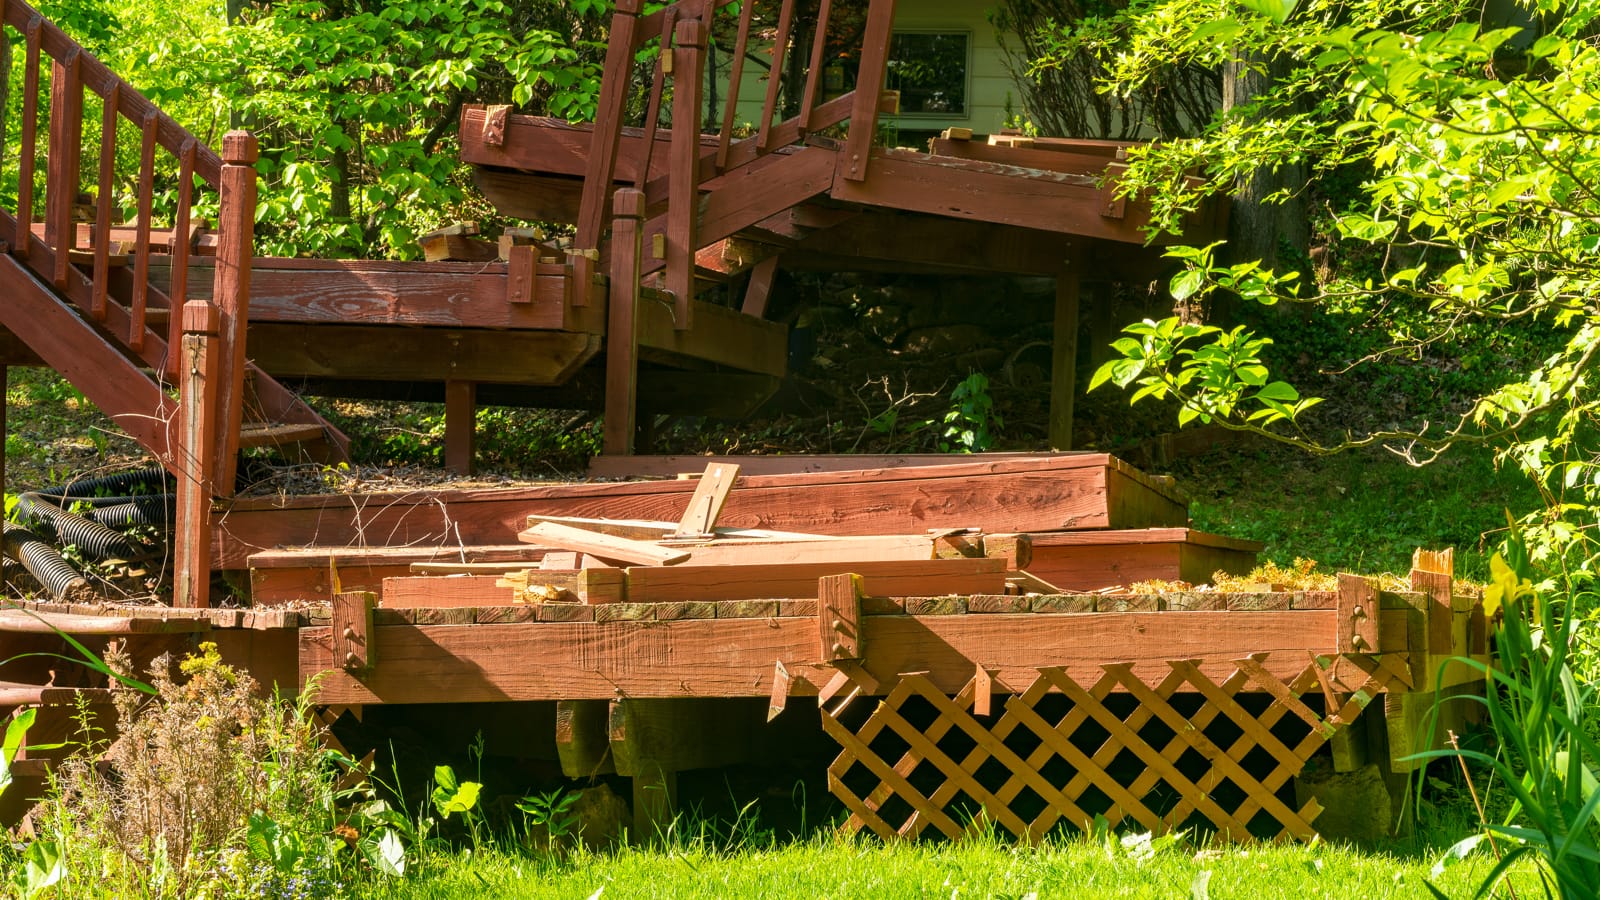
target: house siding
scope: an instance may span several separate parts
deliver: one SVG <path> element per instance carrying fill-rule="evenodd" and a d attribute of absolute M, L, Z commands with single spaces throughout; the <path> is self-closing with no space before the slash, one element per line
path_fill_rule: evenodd
<path fill-rule="evenodd" d="M 1015 109 L 1020 110 L 1022 97 L 1006 69 L 994 28 L 987 20 L 985 5 L 972 5 L 968 0 L 899 0 L 893 28 L 898 31 L 936 31 L 963 32 L 969 35 L 968 100 L 965 115 L 931 115 L 883 116 L 881 122 L 904 132 L 936 131 L 951 127 L 968 127 L 978 134 L 997 133 L 1004 123 L 1006 102 L 1009 95 Z M 760 118 L 767 86 L 764 70 L 747 63 L 740 88 L 736 122 L 754 127 Z M 718 57 L 718 96 L 726 96 L 727 59 Z"/>

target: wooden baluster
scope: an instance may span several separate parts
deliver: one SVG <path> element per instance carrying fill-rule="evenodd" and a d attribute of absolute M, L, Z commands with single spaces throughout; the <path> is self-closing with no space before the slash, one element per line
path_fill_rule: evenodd
<path fill-rule="evenodd" d="M 773 46 L 771 66 L 769 70 L 767 91 L 763 107 L 756 146 L 758 153 L 768 153 L 774 114 L 776 110 L 784 58 L 789 40 L 793 17 L 795 0 L 783 0 L 780 10 L 779 21 Z"/>
<path fill-rule="evenodd" d="M 194 138 L 187 138 L 181 146 L 178 153 L 179 167 L 178 203 L 173 234 L 169 248 L 171 255 L 169 294 L 170 301 L 169 322 L 169 347 L 178 347 L 183 334 L 179 315 L 187 299 L 188 266 L 191 247 L 189 231 L 190 226 L 195 163 L 197 146 Z M 178 372 L 178 356 L 170 351 L 168 357 L 170 374 L 176 376 Z"/>
<path fill-rule="evenodd" d="M 623 119 L 631 78 L 641 0 L 617 0 L 610 33 L 600 98 L 597 107 L 574 241 L 573 306 L 586 305 L 593 269 L 593 254 L 597 255 L 604 226 L 606 197 L 611 193 Z"/>
<path fill-rule="evenodd" d="M 854 181 L 865 180 L 872 146 L 875 139 L 877 120 L 891 39 L 895 0 L 872 0 L 862 38 L 862 52 L 846 144 L 842 152 L 844 178 Z"/>
<path fill-rule="evenodd" d="M 40 67 L 40 45 L 42 18 L 36 14 L 29 20 L 25 33 L 26 46 L 22 129 L 19 156 L 19 179 L 17 213 L 17 226 L 14 244 L 16 254 L 25 258 L 29 253 L 32 231 L 37 132 L 37 116 Z"/>
<path fill-rule="evenodd" d="M 74 45 L 63 60 L 54 63 L 52 74 L 50 136 L 46 190 L 46 242 L 52 246 L 55 254 L 52 280 L 57 287 L 67 285 L 71 264 L 70 255 L 75 246 L 76 230 L 72 217 L 79 190 L 82 127 L 83 87 L 81 77 L 81 49 Z"/>
<path fill-rule="evenodd" d="M 131 316 L 129 346 L 136 352 L 143 350 L 149 287 L 149 273 L 155 154 L 159 113 L 152 107 L 145 115 L 141 124 L 142 136 L 137 196 L 137 221 L 135 243 L 135 266 L 130 316 Z"/>
<path fill-rule="evenodd" d="M 101 147 L 97 185 L 97 207 L 94 228 L 94 263 L 91 302 L 91 314 L 98 321 L 106 320 L 110 274 L 109 269 L 111 221 L 113 209 L 115 170 L 116 138 L 121 82 L 114 82 L 104 98 L 102 122 Z"/>
<path fill-rule="evenodd" d="M 215 395 L 220 386 L 219 365 L 219 323 L 217 307 L 197 299 L 186 304 L 172 316 L 181 322 L 183 333 L 178 353 L 183 361 L 180 370 L 180 433 L 176 452 L 178 502 L 174 548 L 174 607 L 206 608 L 210 581 L 210 512 L 215 489 L 214 450 L 217 423 Z"/>
<path fill-rule="evenodd" d="M 666 251 L 666 287 L 674 297 L 674 326 L 679 332 L 691 328 L 695 281 L 695 260 L 697 223 L 699 212 L 699 170 L 705 35 L 703 23 L 700 19 L 688 19 L 677 24 L 673 50 L 673 108 L 668 183 L 669 206 L 667 212 Z"/>
<path fill-rule="evenodd" d="M 640 297 L 640 267 L 642 251 L 642 219 L 645 208 L 644 194 L 638 190 L 620 189 L 614 195 L 613 206 L 611 270 L 606 341 L 606 374 L 603 452 L 612 455 L 632 455 L 635 441 L 638 326 L 636 315 Z"/>
<path fill-rule="evenodd" d="M 744 59 L 748 51 L 748 42 L 755 0 L 745 0 L 741 7 L 738 31 L 731 65 L 717 154 L 717 167 L 720 172 L 727 167 L 729 151 L 741 88 Z"/>
<path fill-rule="evenodd" d="M 645 128 L 634 183 L 636 189 L 643 190 L 648 180 L 658 128 L 666 72 L 671 68 L 671 41 L 677 13 L 676 7 L 669 7 L 663 11 L 663 27 L 660 40 L 660 51 L 655 68 L 644 124 Z"/>
<path fill-rule="evenodd" d="M 234 130 L 224 136 L 221 156 L 223 161 L 219 190 L 219 228 L 213 297 L 219 313 L 220 369 L 215 401 L 211 409 L 216 421 L 214 448 L 215 492 L 228 497 L 233 494 L 243 402 L 245 364 L 245 338 L 248 315 L 257 183 L 254 165 L 259 152 L 256 138 L 248 131 Z"/>
<path fill-rule="evenodd" d="M 831 0 L 821 0 L 813 40 L 813 45 L 799 112 L 799 133 L 802 138 L 808 133 L 812 114 L 820 86 L 827 32 L 831 8 Z"/>

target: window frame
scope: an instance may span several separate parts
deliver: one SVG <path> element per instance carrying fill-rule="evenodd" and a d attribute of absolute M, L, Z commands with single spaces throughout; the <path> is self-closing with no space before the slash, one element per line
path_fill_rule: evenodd
<path fill-rule="evenodd" d="M 960 36 L 963 40 L 965 49 L 961 75 L 963 94 L 962 107 L 958 110 L 939 111 L 897 112 L 891 119 L 932 120 L 936 119 L 953 120 L 969 120 L 973 113 L 973 64 L 975 47 L 974 32 L 970 27 L 954 26 L 945 27 L 919 25 L 905 28 L 894 27 L 891 32 L 889 54 L 893 52 L 894 39 L 901 34 L 911 35 L 920 34 Z M 886 77 L 885 90 L 895 90 L 888 83 Z M 891 54 L 886 61 L 886 65 L 894 59 Z"/>

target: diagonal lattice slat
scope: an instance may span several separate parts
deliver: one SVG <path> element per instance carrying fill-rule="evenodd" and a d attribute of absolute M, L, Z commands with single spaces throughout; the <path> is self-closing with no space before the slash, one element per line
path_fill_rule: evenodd
<path fill-rule="evenodd" d="M 1182 826 L 1196 815 L 1225 838 L 1310 838 L 1320 809 L 1313 800 L 1296 809 L 1279 794 L 1321 746 L 1384 690 L 1405 688 L 1406 662 L 1363 656 L 1308 659 L 1296 677 L 1285 682 L 1265 667 L 1266 653 L 1236 660 L 1225 678 L 1213 680 L 1196 660 L 1173 660 L 1161 681 L 1147 684 L 1126 664 L 1105 664 L 1101 676 L 1086 688 L 1060 668 L 1043 668 L 1023 692 L 1007 697 L 998 717 L 978 715 L 977 691 L 989 689 L 989 679 L 976 677 L 952 698 L 921 674 L 903 674 L 858 727 L 840 722 L 843 706 L 823 712 L 824 728 L 842 747 L 828 771 L 830 789 L 850 811 L 846 830 L 868 829 L 884 838 L 918 838 L 929 828 L 953 840 L 989 824 L 1036 842 L 1063 821 L 1087 829 L 1101 815 L 1114 825 L 1127 819 L 1156 832 Z"/>

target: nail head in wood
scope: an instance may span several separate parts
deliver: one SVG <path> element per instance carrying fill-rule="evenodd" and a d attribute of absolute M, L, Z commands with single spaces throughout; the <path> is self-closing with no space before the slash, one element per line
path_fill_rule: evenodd
<path fill-rule="evenodd" d="M 863 659 L 865 654 L 864 635 L 862 631 L 861 590 L 860 576 L 850 574 L 823 576 L 818 582 L 818 616 L 821 653 L 825 662 Z"/>

